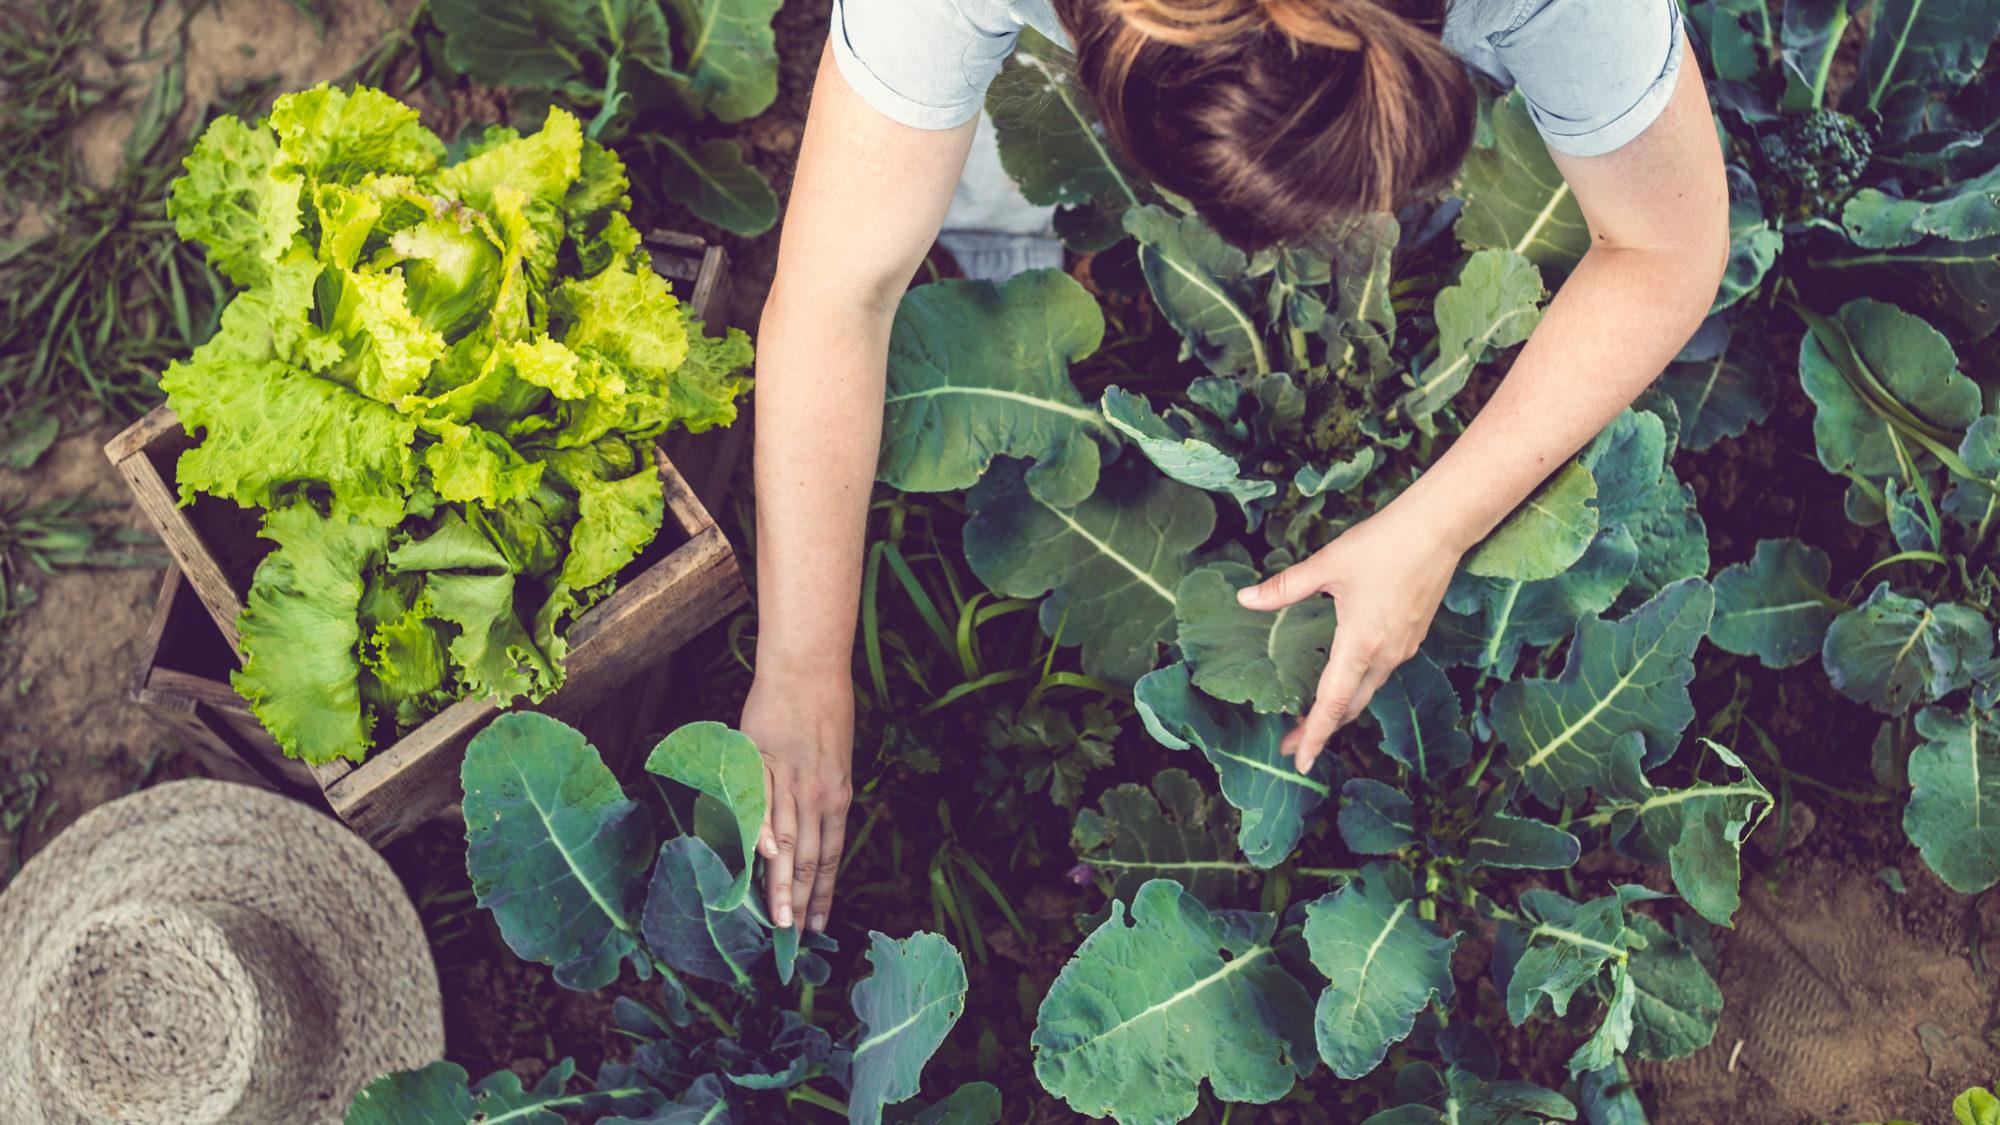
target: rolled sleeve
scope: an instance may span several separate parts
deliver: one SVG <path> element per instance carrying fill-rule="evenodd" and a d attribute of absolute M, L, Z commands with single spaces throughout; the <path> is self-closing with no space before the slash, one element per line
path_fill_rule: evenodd
<path fill-rule="evenodd" d="M 1656 120 L 1671 97 L 1683 59 L 1682 18 L 1677 0 L 1527 0 L 1525 16 L 1490 40 L 1497 56 L 1512 75 L 1545 142 L 1553 149 L 1574 156 L 1596 156 L 1616 150 L 1639 135 Z"/>
<path fill-rule="evenodd" d="M 959 126 L 978 115 L 987 89 L 1018 38 L 1020 25 L 1003 7 L 988 0 L 834 0 L 830 32 L 831 49 L 844 79 L 868 104 L 894 121 L 916 128 L 938 130 Z"/>

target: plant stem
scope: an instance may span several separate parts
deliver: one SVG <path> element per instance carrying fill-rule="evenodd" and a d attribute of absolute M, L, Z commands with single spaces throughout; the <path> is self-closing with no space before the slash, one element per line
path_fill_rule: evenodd
<path fill-rule="evenodd" d="M 788 1102 L 802 1102 L 846 1117 L 850 1113 L 847 1104 L 806 1086 L 801 1085 L 787 1090 L 786 1097 Z"/>

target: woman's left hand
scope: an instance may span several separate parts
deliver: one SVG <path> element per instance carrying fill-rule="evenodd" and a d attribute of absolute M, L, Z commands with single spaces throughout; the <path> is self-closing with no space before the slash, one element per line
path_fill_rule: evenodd
<path fill-rule="evenodd" d="M 1255 610 L 1275 611 L 1324 593 L 1335 599 L 1337 623 L 1327 662 L 1307 715 L 1281 742 L 1281 751 L 1293 758 L 1300 773 L 1308 772 L 1332 735 L 1361 711 L 1395 668 L 1417 653 L 1467 545 L 1441 530 L 1435 514 L 1406 494 L 1302 561 L 1237 594 L 1242 605 Z"/>

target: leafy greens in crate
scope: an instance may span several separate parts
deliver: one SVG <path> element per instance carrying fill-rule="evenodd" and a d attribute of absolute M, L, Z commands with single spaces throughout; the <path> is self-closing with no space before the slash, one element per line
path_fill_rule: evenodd
<path fill-rule="evenodd" d="M 263 122 L 219 118 L 204 134 L 174 186 L 170 209 L 182 237 L 202 242 L 217 268 L 243 289 L 226 308 L 217 335 L 162 376 L 169 403 L 198 444 L 179 459 L 181 501 L 205 494 L 264 510 L 262 535 L 276 546 L 258 567 L 240 626 L 244 664 L 233 680 L 286 752 L 313 762 L 362 758 L 381 731 L 405 732 L 457 697 L 540 700 L 562 684 L 568 625 L 613 589 L 616 575 L 656 537 L 664 514 L 652 440 L 676 424 L 696 431 L 732 421 L 751 353 L 743 332 L 708 337 L 653 269 L 628 218 L 624 166 L 560 108 L 532 136 L 491 128 L 453 161 L 412 109 L 374 90 L 321 87 L 281 97 Z"/>

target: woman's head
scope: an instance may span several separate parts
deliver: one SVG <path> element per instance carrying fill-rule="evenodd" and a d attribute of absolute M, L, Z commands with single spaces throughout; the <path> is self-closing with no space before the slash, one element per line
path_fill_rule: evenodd
<path fill-rule="evenodd" d="M 1113 143 L 1153 181 L 1188 199 L 1226 239 L 1250 249 L 1315 235 L 1345 216 L 1386 208 L 1448 179 L 1470 143 L 1477 109 L 1465 68 L 1440 42 L 1444 0 L 1057 0 L 1054 6 L 1076 45 L 1079 79 L 1095 100 Z"/>

